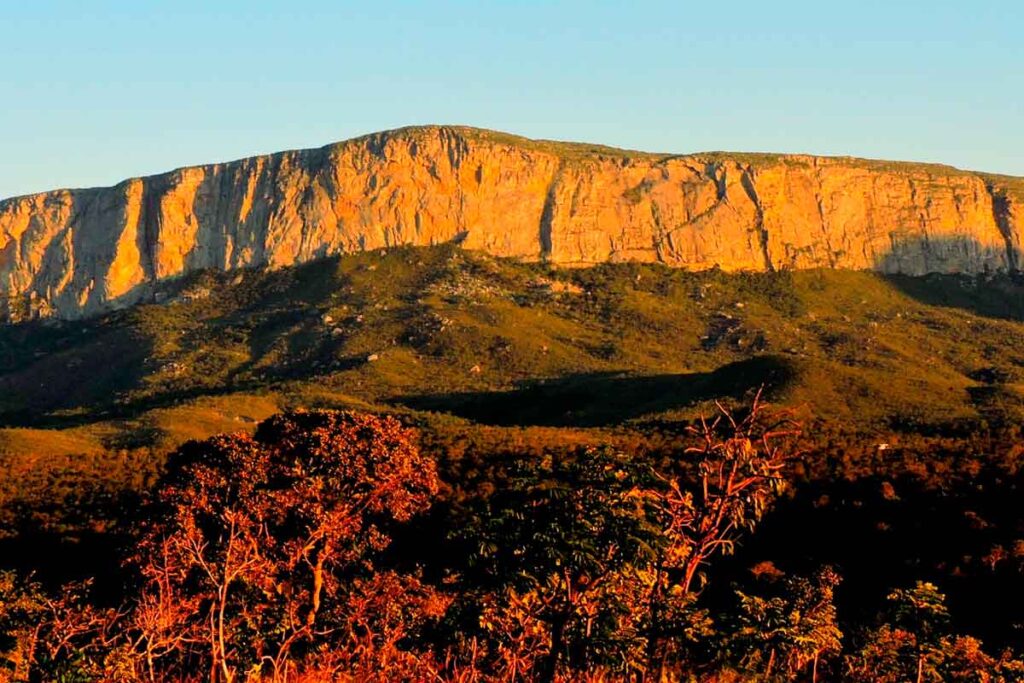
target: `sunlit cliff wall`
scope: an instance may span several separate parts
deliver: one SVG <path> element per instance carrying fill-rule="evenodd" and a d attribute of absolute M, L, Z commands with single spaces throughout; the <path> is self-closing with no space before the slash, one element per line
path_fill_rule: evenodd
<path fill-rule="evenodd" d="M 702 154 L 678 156 L 637 153 L 592 146 L 537 141 L 461 127 L 422 127 L 382 133 L 324 147 L 181 169 L 157 176 L 127 180 L 112 188 L 54 191 L 0 201 L 0 299 L 30 304 L 39 314 L 77 317 L 147 298 L 154 282 L 198 269 L 288 265 L 327 255 L 403 244 L 428 245 L 459 239 L 464 247 L 503 256 L 565 264 L 636 260 L 692 269 L 756 270 L 829 267 L 911 274 L 1013 270 L 1021 263 L 1021 233 L 1024 229 L 1024 192 L 1021 179 L 974 174 L 946 167 L 805 156 Z"/>

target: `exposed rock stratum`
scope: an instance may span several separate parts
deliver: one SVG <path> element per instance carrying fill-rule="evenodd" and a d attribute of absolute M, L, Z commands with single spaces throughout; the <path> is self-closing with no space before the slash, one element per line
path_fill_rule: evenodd
<path fill-rule="evenodd" d="M 589 145 L 537 141 L 465 127 L 430 126 L 380 133 L 315 149 L 279 153 L 127 180 L 111 188 L 53 191 L 0 201 L 0 317 L 14 318 L 14 311 L 74 318 L 141 301 L 153 294 L 155 283 L 196 270 L 286 266 L 332 254 L 402 245 L 429 245 L 451 241 L 495 255 L 567 265 L 629 260 L 661 263 L 690 269 L 771 270 L 802 268 L 872 269 L 888 273 L 976 273 L 1017 270 L 1024 226 L 1024 179 L 973 173 L 942 166 L 794 155 L 708 154 L 676 155 L 640 153 Z"/>

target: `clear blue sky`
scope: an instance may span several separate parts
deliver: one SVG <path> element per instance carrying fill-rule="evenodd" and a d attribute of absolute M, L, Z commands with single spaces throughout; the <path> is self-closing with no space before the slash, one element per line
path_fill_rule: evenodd
<path fill-rule="evenodd" d="M 943 162 L 969 168 L 1024 175 L 1024 4 L 1021 0 L 746 2 L 421 2 L 214 2 L 66 1 L 3 2 L 0 12 L 0 197 L 65 186 L 108 185 L 126 177 L 283 149 L 316 146 L 372 131 L 419 123 L 462 123 L 539 137 L 590 141 L 654 151 L 730 150 L 804 152 Z"/>

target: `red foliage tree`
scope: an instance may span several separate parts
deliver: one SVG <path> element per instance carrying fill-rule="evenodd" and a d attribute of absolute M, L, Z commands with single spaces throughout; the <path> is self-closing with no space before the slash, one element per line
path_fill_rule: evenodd
<path fill-rule="evenodd" d="M 153 681 L 170 671 L 208 669 L 210 680 L 229 682 L 258 671 L 282 675 L 299 649 L 309 651 L 344 625 L 347 601 L 341 593 L 349 580 L 372 569 L 373 555 L 389 545 L 388 524 L 406 520 L 429 505 L 439 486 L 434 463 L 417 451 L 412 433 L 393 418 L 351 413 L 319 411 L 278 415 L 261 424 L 255 436 L 229 435 L 186 445 L 171 457 L 159 493 L 159 514 L 144 536 L 135 559 L 145 582 L 135 611 L 133 651 L 143 656 L 145 673 Z M 390 586 L 415 591 L 409 581 L 394 581 Z"/>

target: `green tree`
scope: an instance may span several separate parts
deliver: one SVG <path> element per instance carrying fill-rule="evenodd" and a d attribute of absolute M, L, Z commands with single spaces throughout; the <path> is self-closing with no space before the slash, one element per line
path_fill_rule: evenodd
<path fill-rule="evenodd" d="M 912 680 L 918 682 L 944 680 L 940 670 L 945 658 L 946 636 L 950 616 L 945 604 L 945 597 L 934 584 L 918 581 L 913 588 L 894 590 L 887 598 L 889 605 L 882 618 L 883 624 L 869 633 L 853 667 L 855 678 L 865 681 L 893 682 Z"/>
<path fill-rule="evenodd" d="M 821 656 L 839 655 L 842 647 L 842 633 L 838 627 L 834 602 L 834 591 L 841 579 L 833 569 L 825 568 L 812 578 L 794 577 L 785 580 L 779 595 L 764 597 L 737 592 L 739 609 L 734 630 L 728 638 L 727 649 L 742 662 L 745 668 L 769 678 L 779 670 L 791 678 L 810 668 L 812 681 L 817 681 Z"/>
<path fill-rule="evenodd" d="M 13 572 L 0 572 L 0 680 L 9 680 L 16 681 L 27 680 L 41 634 L 40 622 L 45 612 L 45 599 L 36 583 L 19 580 Z"/>
<path fill-rule="evenodd" d="M 516 634 L 516 642 L 503 641 L 498 647 L 512 648 L 527 642 L 533 643 L 535 664 L 519 662 L 518 671 L 534 666 L 536 680 L 553 681 L 562 661 L 574 668 L 612 664 L 626 670 L 642 667 L 644 640 L 640 629 L 646 592 L 644 570 L 651 567 L 663 538 L 646 492 L 651 483 L 650 469 L 608 449 L 590 449 L 565 457 L 546 456 L 538 461 L 522 461 L 515 467 L 507 487 L 494 493 L 475 517 L 477 523 L 466 530 L 467 537 L 479 539 L 473 563 L 485 581 L 496 587 L 498 598 L 485 606 L 482 621 L 499 635 Z M 522 625 L 510 631 L 511 624 Z"/>
<path fill-rule="evenodd" d="M 936 676 L 934 668 L 936 663 L 942 659 L 942 645 L 941 638 L 949 624 L 949 612 L 945 605 L 945 597 L 934 584 L 919 581 L 913 589 L 898 589 L 890 594 L 887 599 L 892 605 L 891 616 L 893 625 L 912 633 L 915 641 L 914 654 L 916 661 L 916 673 L 915 680 L 919 683 L 923 680 L 925 675 Z"/>

